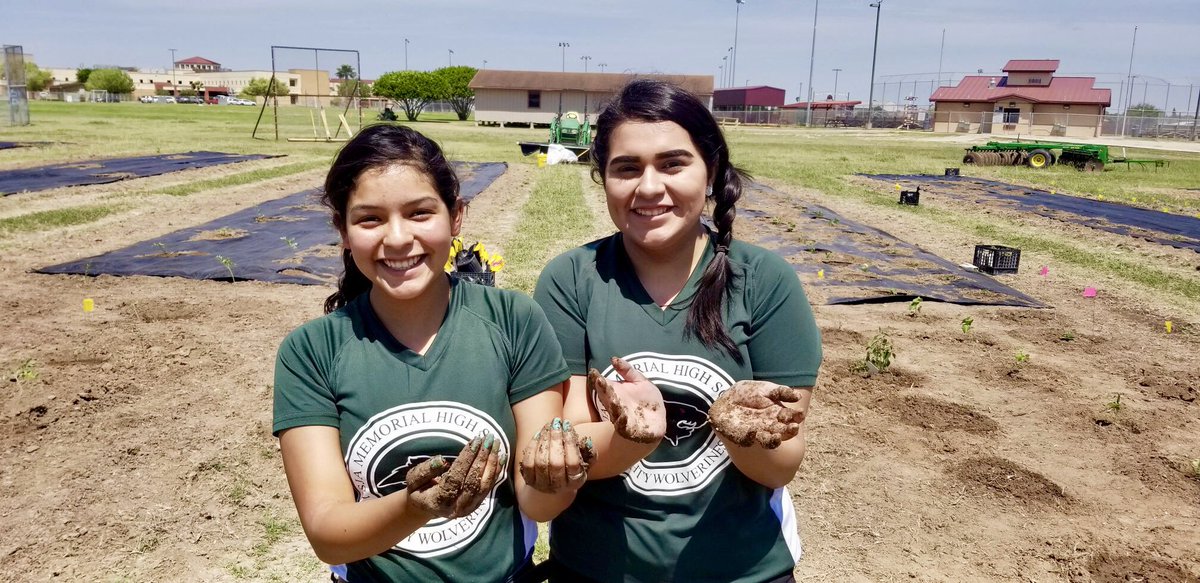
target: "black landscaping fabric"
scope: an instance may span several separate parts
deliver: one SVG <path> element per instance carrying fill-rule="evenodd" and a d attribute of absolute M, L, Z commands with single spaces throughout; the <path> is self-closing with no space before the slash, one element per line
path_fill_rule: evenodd
<path fill-rule="evenodd" d="M 979 178 L 921 175 L 863 174 L 868 178 L 895 183 L 921 184 L 922 202 L 929 196 L 950 196 L 959 199 L 973 197 L 981 204 L 1000 204 L 1022 211 L 1170 246 L 1200 252 L 1200 218 L 1143 208 L 1112 202 L 1054 193 L 1039 189 Z"/>
<path fill-rule="evenodd" d="M 250 280 L 302 284 L 333 284 L 342 271 L 342 266 L 338 235 L 330 223 L 329 210 L 319 203 L 320 189 L 312 189 L 260 204 L 196 227 L 179 230 L 159 238 L 142 242 L 105 254 L 38 269 L 39 273 L 53 274 L 170 276 L 214 280 Z M 469 202 L 508 169 L 505 163 L 454 163 L 461 182 L 460 195 Z M 219 258 L 231 260 L 232 276 L 224 263 Z"/>
<path fill-rule="evenodd" d="M 0 195 L 9 195 L 22 192 L 30 192 L 68 186 L 78 186 L 111 183 L 126 179 L 153 176 L 183 170 L 275 157 L 261 154 L 243 155 L 203 151 L 125 158 L 103 159 L 10 170 L 0 172 Z"/>
<path fill-rule="evenodd" d="M 874 227 L 850 220 L 822 206 L 798 202 L 766 185 L 755 182 L 750 184 L 738 209 L 739 221 L 750 219 L 738 228 L 738 236 L 772 250 L 784 257 L 802 277 L 806 286 L 813 288 L 813 299 L 828 304 L 851 304 L 908 301 L 915 297 L 966 305 L 995 305 L 1029 307 L 1046 307 L 1042 303 L 984 274 L 969 270 Z M 769 217 L 761 208 L 767 203 L 763 195 L 793 205 L 803 219 L 790 232 L 779 234 L 778 218 Z M 760 229 L 753 228 L 765 222 L 773 226 Z M 817 276 L 820 270 L 824 271 L 823 279 Z"/>
<path fill-rule="evenodd" d="M 20 143 L 12 142 L 0 141 L 0 150 L 21 147 L 24 145 Z"/>

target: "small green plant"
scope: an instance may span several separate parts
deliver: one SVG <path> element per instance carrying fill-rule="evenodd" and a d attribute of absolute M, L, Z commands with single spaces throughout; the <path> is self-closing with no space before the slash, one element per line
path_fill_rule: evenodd
<path fill-rule="evenodd" d="M 1015 354 L 1015 359 L 1017 363 L 1024 363 L 1028 362 L 1030 357 L 1029 354 L 1019 349 Z"/>
<path fill-rule="evenodd" d="M 1070 330 L 1066 330 L 1059 336 L 1059 340 L 1067 342 L 1073 341 L 1076 339 L 1076 335 L 1074 331 Z"/>
<path fill-rule="evenodd" d="M 17 370 L 12 373 L 9 380 L 18 381 L 30 381 L 35 380 L 39 377 L 39 373 L 37 369 L 38 363 L 35 359 L 26 359 Z"/>
<path fill-rule="evenodd" d="M 270 219 L 260 211 L 258 211 L 254 220 L 257 223 L 264 223 Z"/>
<path fill-rule="evenodd" d="M 298 245 L 294 238 L 285 236 L 283 236 L 279 239 L 285 242 L 285 243 L 290 249 L 295 250 L 298 248 Z"/>
<path fill-rule="evenodd" d="M 221 227 L 213 233 L 216 237 L 221 239 L 232 238 L 237 235 L 237 231 L 231 228 L 227 227 Z"/>
<path fill-rule="evenodd" d="M 973 317 L 969 316 L 963 318 L 961 322 L 961 327 L 964 334 L 969 332 L 974 322 Z"/>
<path fill-rule="evenodd" d="M 881 331 L 868 342 L 865 364 L 869 373 L 882 372 L 886 370 L 890 365 L 895 354 L 894 348 L 891 340 L 885 332 Z"/>
<path fill-rule="evenodd" d="M 1106 403 L 1105 406 L 1106 408 L 1114 413 L 1118 413 L 1124 406 L 1121 402 L 1121 394 L 1116 394 L 1113 400 Z"/>
<path fill-rule="evenodd" d="M 171 255 L 171 253 L 168 249 L 165 243 L 161 242 L 156 242 L 152 244 L 158 248 L 162 255 Z"/>
<path fill-rule="evenodd" d="M 912 299 L 909 304 L 907 310 L 907 315 L 910 317 L 915 317 L 920 314 L 922 302 L 922 298 L 918 296 Z"/>
<path fill-rule="evenodd" d="M 220 255 L 216 256 L 216 260 L 222 264 L 227 270 L 230 276 L 231 282 L 235 282 L 234 270 L 235 264 L 232 259 Z"/>
<path fill-rule="evenodd" d="M 1200 480 L 1200 458 L 1189 460 L 1190 470 L 1190 477 L 1197 480 Z"/>

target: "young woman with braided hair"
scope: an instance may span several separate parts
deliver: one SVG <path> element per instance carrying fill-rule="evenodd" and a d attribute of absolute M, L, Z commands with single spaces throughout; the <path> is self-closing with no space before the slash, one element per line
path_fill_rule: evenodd
<path fill-rule="evenodd" d="M 774 253 L 734 239 L 734 218 L 746 176 L 731 164 L 722 131 L 704 104 L 684 89 L 653 79 L 629 82 L 600 115 L 592 151 L 593 176 L 603 185 L 611 218 L 619 232 L 559 256 L 542 272 L 534 296 L 555 329 L 572 375 L 565 394 L 564 416 L 595 438 L 598 460 L 572 504 L 551 523 L 552 581 L 791 581 L 800 548 L 793 507 L 785 488 L 797 471 L 805 452 L 804 421 L 821 359 L 820 334 L 794 269 Z M 605 379 L 654 383 L 662 397 L 661 410 L 645 398 L 641 423 L 664 429 L 651 439 L 629 440 L 628 415 L 607 406 Z M 701 220 L 710 203 L 715 233 Z M 607 434 L 599 430 L 609 418 L 616 424 Z M 620 367 L 606 364 L 613 355 L 620 357 Z"/>

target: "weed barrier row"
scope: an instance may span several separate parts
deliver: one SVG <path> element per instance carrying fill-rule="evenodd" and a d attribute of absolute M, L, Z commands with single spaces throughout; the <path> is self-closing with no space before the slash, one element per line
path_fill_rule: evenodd
<path fill-rule="evenodd" d="M 5 196 L 22 192 L 32 192 L 61 187 L 105 184 L 127 179 L 154 176 L 184 170 L 276 157 L 272 155 L 243 155 L 203 151 L 185 153 L 109 159 L 101 159 L 29 168 L 0 171 L 0 195 Z"/>

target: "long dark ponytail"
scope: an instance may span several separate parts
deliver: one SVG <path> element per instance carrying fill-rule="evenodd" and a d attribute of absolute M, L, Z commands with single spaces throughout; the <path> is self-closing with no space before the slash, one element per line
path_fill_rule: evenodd
<path fill-rule="evenodd" d="M 706 106 L 691 93 L 670 83 L 649 79 L 636 79 L 625 85 L 599 116 L 597 135 L 592 146 L 593 176 L 603 183 L 608 162 L 612 132 L 622 123 L 631 121 L 644 122 L 674 122 L 687 131 L 707 166 L 712 177 L 713 223 L 717 230 L 713 241 L 715 256 L 702 275 L 697 292 L 688 313 L 686 331 L 708 347 L 723 349 L 741 364 L 743 358 L 726 330 L 722 315 L 723 304 L 732 291 L 736 276 L 727 254 L 733 239 L 733 225 L 736 214 L 736 204 L 741 199 L 743 182 L 748 176 L 730 163 L 728 147 L 720 127 Z"/>
<path fill-rule="evenodd" d="M 429 177 L 440 197 L 452 214 L 457 209 L 459 201 L 459 182 L 454 171 L 438 145 L 424 135 L 406 126 L 386 124 L 378 124 L 363 129 L 342 147 L 327 174 L 321 199 L 322 204 L 331 209 L 333 225 L 343 234 L 346 229 L 345 220 L 350 197 L 360 176 L 367 171 L 380 170 L 397 165 L 410 166 Z M 345 305 L 356 297 L 370 290 L 372 284 L 357 267 L 349 250 L 345 248 L 342 252 L 344 271 L 338 282 L 337 290 L 324 301 L 324 311 L 329 313 Z"/>

